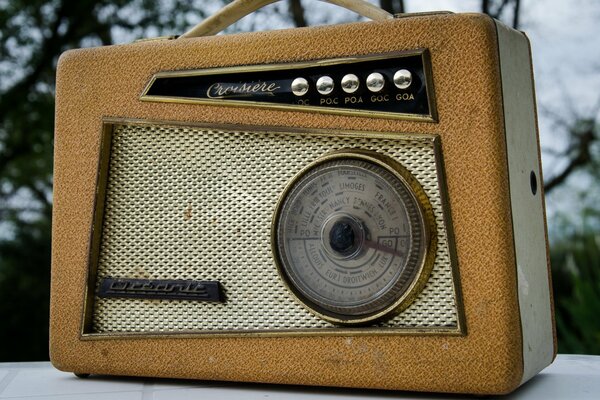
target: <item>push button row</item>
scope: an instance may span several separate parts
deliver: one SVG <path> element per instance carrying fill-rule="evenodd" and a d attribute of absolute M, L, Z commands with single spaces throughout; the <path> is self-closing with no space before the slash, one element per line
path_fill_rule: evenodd
<path fill-rule="evenodd" d="M 373 72 L 367 76 L 366 85 L 369 91 L 376 93 L 381 91 L 385 86 L 386 82 L 385 78 L 381 73 Z M 393 82 L 396 87 L 400 89 L 406 89 L 412 84 L 412 76 L 411 72 L 405 69 L 401 69 L 396 71 L 393 77 Z M 360 79 L 354 74 L 346 74 L 341 81 L 341 87 L 344 92 L 350 94 L 356 92 L 360 85 Z M 327 95 L 333 92 L 335 85 L 334 80 L 329 76 L 325 75 L 320 77 L 316 83 L 316 88 L 319 93 L 323 95 Z M 291 87 L 293 94 L 297 96 L 303 96 L 309 91 L 309 83 L 305 78 L 299 77 L 292 81 Z"/>

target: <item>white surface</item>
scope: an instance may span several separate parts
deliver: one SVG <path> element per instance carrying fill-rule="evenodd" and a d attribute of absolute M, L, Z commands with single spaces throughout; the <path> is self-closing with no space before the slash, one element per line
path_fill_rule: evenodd
<path fill-rule="evenodd" d="M 47 361 L 37 363 L 0 363 L 0 399 L 63 399 L 100 400 L 105 399 L 134 400 L 154 400 L 203 399 L 216 400 L 239 399 L 364 399 L 475 399 L 475 396 L 464 396 L 402 392 L 273 385 L 157 379 L 128 378 L 95 376 L 84 379 L 77 378 L 73 374 L 61 372 L 55 369 Z M 561 399 L 577 400 L 582 399 L 600 399 L 600 356 L 578 356 L 560 355 L 553 364 L 513 393 L 503 398 L 536 400 Z"/>

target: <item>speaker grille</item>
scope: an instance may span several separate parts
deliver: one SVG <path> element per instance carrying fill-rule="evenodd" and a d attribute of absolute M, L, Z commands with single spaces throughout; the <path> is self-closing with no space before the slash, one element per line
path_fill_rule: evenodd
<path fill-rule="evenodd" d="M 286 184 L 305 166 L 326 153 L 343 148 L 359 148 L 377 151 L 401 162 L 420 182 L 432 204 L 438 229 L 438 244 L 435 264 L 427 285 L 414 303 L 397 316 L 376 326 L 401 329 L 458 329 L 458 309 L 454 291 L 453 274 L 437 173 L 433 137 L 394 138 L 361 134 L 325 133 L 292 133 L 236 131 L 162 125 L 126 124 L 112 126 L 108 173 L 96 273 L 97 281 L 104 277 L 155 279 L 219 280 L 224 287 L 227 301 L 222 304 L 187 301 L 103 298 L 94 297 L 90 333 L 211 332 L 284 331 L 309 329 L 322 331 L 340 329 L 312 314 L 292 298 L 278 276 L 271 250 L 271 221 L 276 203 Z"/>

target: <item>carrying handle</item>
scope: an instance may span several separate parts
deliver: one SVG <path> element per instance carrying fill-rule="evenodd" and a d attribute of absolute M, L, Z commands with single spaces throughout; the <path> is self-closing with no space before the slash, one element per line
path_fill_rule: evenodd
<path fill-rule="evenodd" d="M 216 13 L 198 24 L 179 37 L 181 38 L 189 38 L 215 35 L 245 16 L 267 5 L 280 0 L 235 0 Z M 321 0 L 350 10 L 367 18 L 378 21 L 393 18 L 392 14 L 364 0 Z"/>

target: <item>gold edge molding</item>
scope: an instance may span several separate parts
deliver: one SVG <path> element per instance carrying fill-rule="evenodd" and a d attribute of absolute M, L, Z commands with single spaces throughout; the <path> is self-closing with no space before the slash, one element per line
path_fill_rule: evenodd
<path fill-rule="evenodd" d="M 434 85 L 433 80 L 433 71 L 430 53 L 427 49 L 423 49 L 421 53 L 422 63 L 423 67 L 423 71 L 425 78 L 426 91 L 427 95 L 429 112 L 429 117 L 432 122 L 438 122 L 437 103 L 435 97 Z"/>
<path fill-rule="evenodd" d="M 153 126 L 158 125 L 178 127 L 185 127 L 215 131 L 250 132 L 263 133 L 271 133 L 289 135 L 303 134 L 324 136 L 333 135 L 344 137 L 375 138 L 386 139 L 397 139 L 434 141 L 438 140 L 439 135 L 427 133 L 411 133 L 365 130 L 352 130 L 336 128 L 307 128 L 283 126 L 272 126 L 244 124 L 211 123 L 191 121 L 175 121 L 171 120 L 112 117 L 107 116 L 102 119 L 102 130 L 107 129 L 112 130 L 113 125 L 124 125 Z"/>
<path fill-rule="evenodd" d="M 444 228 L 448 244 L 448 248 L 453 279 L 453 292 L 456 306 L 457 316 L 457 328 L 464 336 L 467 333 L 466 320 L 464 309 L 463 295 L 460 283 L 460 272 L 456 247 L 448 190 L 446 183 L 446 178 L 442 148 L 442 140 L 440 136 L 434 137 L 434 148 L 436 168 L 438 176 L 438 188 L 442 204 L 442 208 L 444 215 Z"/>
<path fill-rule="evenodd" d="M 440 193 L 442 197 L 442 207 L 446 224 L 451 223 L 449 206 L 444 175 L 440 136 L 435 134 L 403 133 L 303 128 L 201 123 L 197 122 L 154 120 L 146 120 L 130 118 L 104 117 L 101 124 L 100 134 L 101 136 L 94 206 L 88 251 L 89 256 L 85 277 L 86 282 L 83 295 L 83 300 L 81 313 L 82 317 L 79 336 L 81 340 L 179 338 L 218 338 L 267 337 L 341 336 L 407 336 L 424 335 L 466 336 L 464 309 L 459 279 L 452 227 L 447 225 L 446 232 L 450 250 L 457 318 L 457 326 L 426 328 L 390 328 L 370 327 L 305 329 L 256 331 L 242 330 L 235 332 L 220 330 L 185 332 L 160 332 L 138 333 L 133 332 L 101 333 L 91 333 L 92 327 L 91 319 L 94 304 L 95 270 L 97 263 L 94 256 L 98 254 L 101 237 L 101 223 L 104 210 L 104 196 L 109 172 L 108 163 L 110 155 L 112 135 L 115 125 L 162 125 L 215 130 L 247 131 L 286 135 L 304 134 L 313 135 L 335 135 L 345 137 L 421 140 L 432 142 L 434 146 L 436 167 L 438 171 Z"/>
<path fill-rule="evenodd" d="M 163 71 L 154 74 L 142 92 L 139 98 L 140 101 L 221 106 L 228 106 L 255 107 L 287 111 L 315 112 L 319 113 L 347 115 L 353 116 L 397 119 L 428 122 L 437 122 L 437 113 L 433 83 L 431 61 L 428 49 L 419 49 L 378 54 L 300 62 L 236 66 L 176 71 Z M 423 66 L 429 114 L 416 114 L 341 108 L 314 106 L 282 104 L 242 100 L 204 99 L 169 96 L 153 96 L 147 94 L 156 80 L 160 78 L 200 76 L 237 73 L 270 71 L 290 69 L 297 69 L 318 66 L 327 66 L 353 63 L 393 58 L 403 58 L 412 56 L 420 56 Z"/>
<path fill-rule="evenodd" d="M 367 328 L 329 328 L 298 330 L 258 330 L 254 331 L 242 330 L 235 332 L 225 330 L 182 332 L 146 332 L 142 333 L 130 332 L 104 333 L 83 333 L 79 336 L 81 340 L 107 340 L 111 339 L 115 340 L 122 339 L 192 339 L 225 338 L 296 337 L 306 337 L 339 336 L 344 337 L 353 336 L 440 336 L 438 335 L 462 337 L 466 335 L 458 327 L 438 328 L 427 329 L 421 328 L 384 328 L 371 327 Z"/>
<path fill-rule="evenodd" d="M 103 121 L 100 134 L 100 145 L 96 176 L 96 182 L 94 202 L 92 214 L 92 222 L 88 250 L 88 263 L 86 271 L 84 294 L 84 300 L 82 310 L 82 316 L 80 329 L 81 335 L 86 334 L 92 330 L 92 324 L 94 300 L 94 293 L 97 280 L 96 270 L 98 264 L 102 233 L 102 224 L 104 213 L 106 186 L 108 178 L 112 136 L 114 124 L 108 124 Z"/>
<path fill-rule="evenodd" d="M 422 55 L 428 51 L 423 48 L 418 48 L 413 50 L 397 51 L 382 53 L 362 55 L 358 56 L 340 57 L 298 62 L 244 65 L 210 68 L 169 71 L 164 71 L 153 74 L 150 84 L 157 78 L 170 77 L 177 77 L 196 76 L 211 75 L 225 72 L 230 73 L 255 72 L 290 69 L 297 69 L 318 66 L 327 66 L 345 64 L 350 64 L 363 61 L 379 60 L 393 58 L 401 58 Z M 144 95 L 150 87 L 147 86 Z"/>

